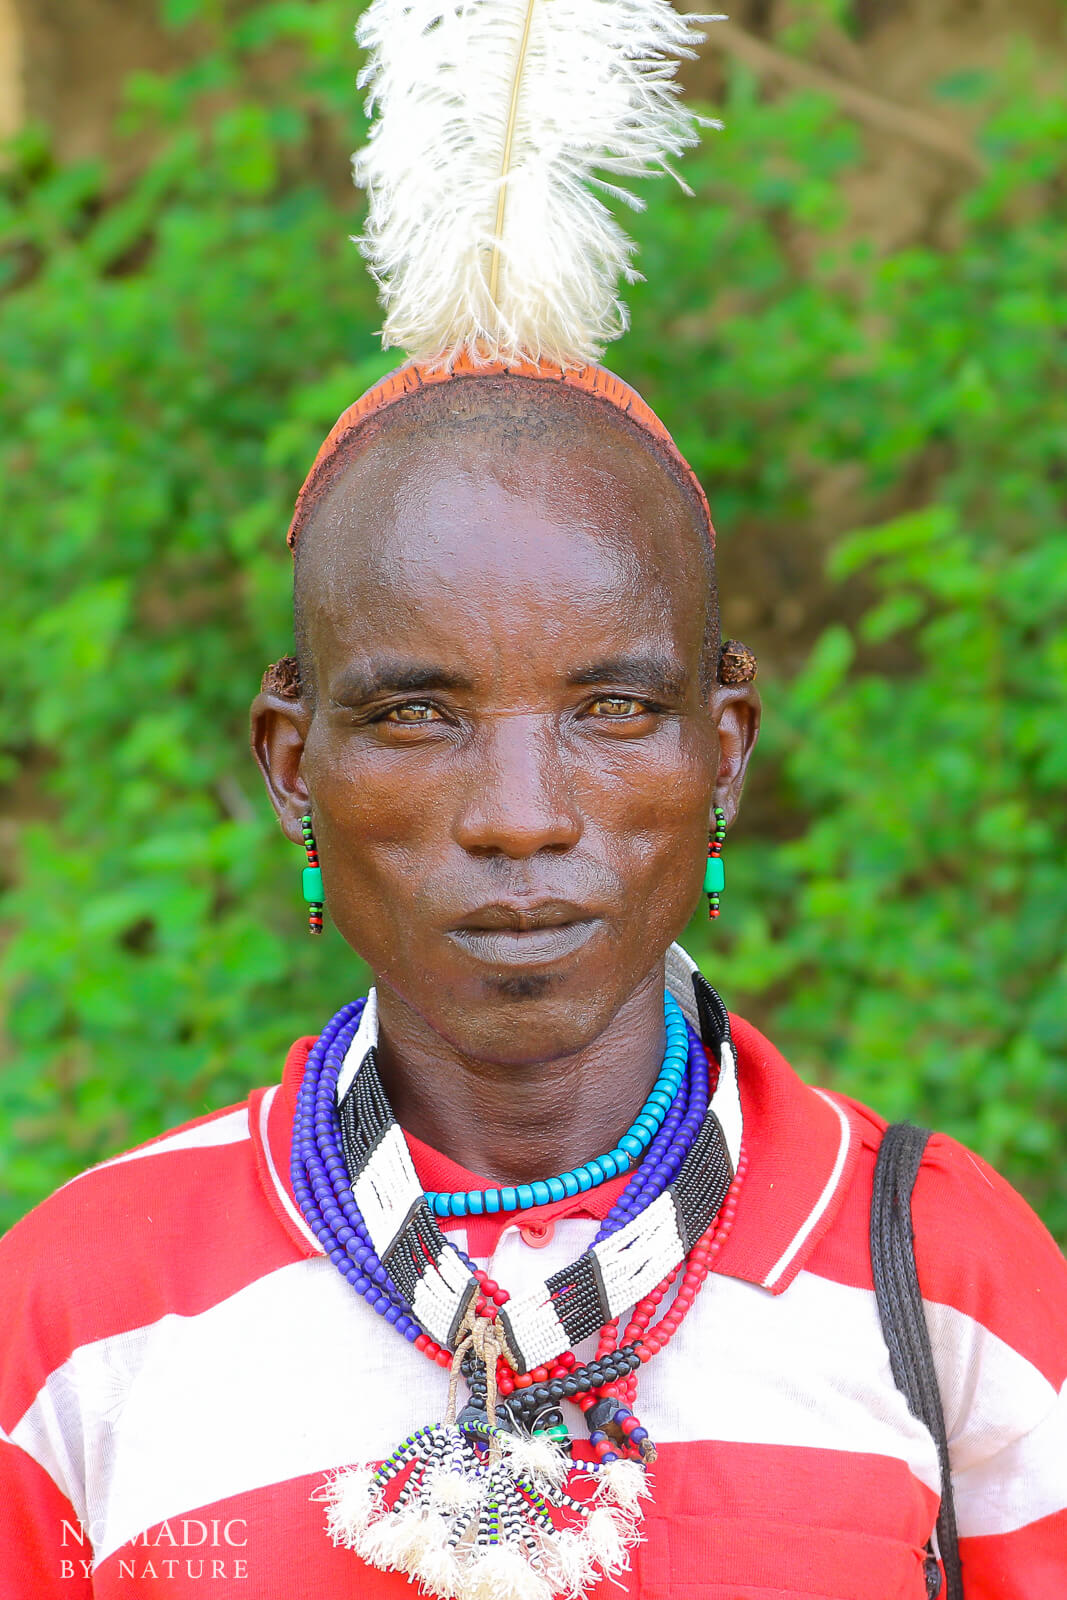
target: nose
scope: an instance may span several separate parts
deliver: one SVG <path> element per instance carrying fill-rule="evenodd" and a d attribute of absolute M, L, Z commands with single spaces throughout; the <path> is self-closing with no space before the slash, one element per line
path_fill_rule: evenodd
<path fill-rule="evenodd" d="M 582 820 L 565 760 L 551 732 L 538 717 L 501 716 L 480 744 L 462 807 L 456 817 L 455 836 L 459 844 L 470 853 L 524 859 L 543 851 L 563 852 L 573 847 L 582 836 Z"/>

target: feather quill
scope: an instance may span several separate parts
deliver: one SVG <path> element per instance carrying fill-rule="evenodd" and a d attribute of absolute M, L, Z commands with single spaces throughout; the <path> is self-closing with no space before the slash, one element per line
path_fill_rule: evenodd
<path fill-rule="evenodd" d="M 368 58 L 360 78 L 372 123 L 367 143 L 354 157 L 354 178 L 367 191 L 370 213 L 360 243 L 386 311 L 382 340 L 430 366 L 446 365 L 461 353 L 476 362 L 544 360 L 570 367 L 593 361 L 628 324 L 618 284 L 639 278 L 632 264 L 633 245 L 605 202 L 610 198 L 637 209 L 643 203 L 615 180 L 673 172 L 671 162 L 698 139 L 699 125 L 718 126 L 683 106 L 674 74 L 680 59 L 693 56 L 708 17 L 678 15 L 667 0 L 373 0 L 356 31 Z"/>

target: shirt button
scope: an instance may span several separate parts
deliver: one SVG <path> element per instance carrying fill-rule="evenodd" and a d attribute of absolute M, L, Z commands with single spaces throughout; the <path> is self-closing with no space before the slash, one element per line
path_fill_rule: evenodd
<path fill-rule="evenodd" d="M 524 1242 L 532 1248 L 543 1248 L 553 1239 L 555 1224 L 551 1219 L 541 1222 L 533 1222 L 520 1225 L 520 1234 Z"/>

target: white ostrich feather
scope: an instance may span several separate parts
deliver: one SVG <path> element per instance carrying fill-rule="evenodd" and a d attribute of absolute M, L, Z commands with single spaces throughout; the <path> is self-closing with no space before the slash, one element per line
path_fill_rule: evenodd
<path fill-rule="evenodd" d="M 461 353 L 476 362 L 542 358 L 568 367 L 591 361 L 628 325 L 618 281 L 635 281 L 632 244 L 601 196 L 638 208 L 642 202 L 612 180 L 666 172 L 707 121 L 683 106 L 674 77 L 679 58 L 692 56 L 708 17 L 681 16 L 664 0 L 374 0 L 358 25 L 357 38 L 369 55 L 359 82 L 369 88 L 367 109 L 374 119 L 367 144 L 354 158 L 354 177 L 369 195 L 369 221 L 359 242 L 379 287 L 386 314 L 382 342 L 431 365 L 444 365 Z"/>

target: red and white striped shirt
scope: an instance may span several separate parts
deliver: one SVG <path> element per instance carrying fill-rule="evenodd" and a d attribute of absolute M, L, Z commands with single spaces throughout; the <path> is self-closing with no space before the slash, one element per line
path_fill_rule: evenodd
<path fill-rule="evenodd" d="M 288 1181 L 289 1142 L 296 1095 L 310 1039 L 292 1048 L 282 1082 L 74 1179 L 0 1242 L 0 1600 L 113 1600 L 132 1595 L 184 1600 L 397 1600 L 414 1592 L 401 1576 L 373 1571 L 327 1539 L 316 1489 L 331 1468 L 386 1456 L 411 1430 L 442 1415 L 448 1379 L 376 1316 L 324 1257 L 297 1210 Z M 642 1369 L 636 1409 L 660 1449 L 642 1542 L 621 1592 L 651 1600 L 923 1600 L 923 1554 L 939 1504 L 936 1448 L 894 1385 L 876 1311 L 867 1243 L 872 1172 L 883 1121 L 843 1097 L 808 1088 L 754 1028 L 734 1020 L 749 1166 L 733 1231 L 697 1302 L 669 1348 Z M 936 1135 L 921 1166 L 914 1204 L 919 1269 L 949 1431 L 967 1600 L 1065 1600 L 1067 1585 L 1067 1264 L 1028 1207 L 988 1166 L 948 1138 Z M 579 1255 L 625 1179 L 516 1217 L 478 1217 L 455 1223 L 457 1241 L 515 1293 Z M 477 1188 L 481 1180 L 411 1139 L 416 1168 L 428 1189 Z M 621 1593 L 604 1582 L 596 1600 Z"/>

